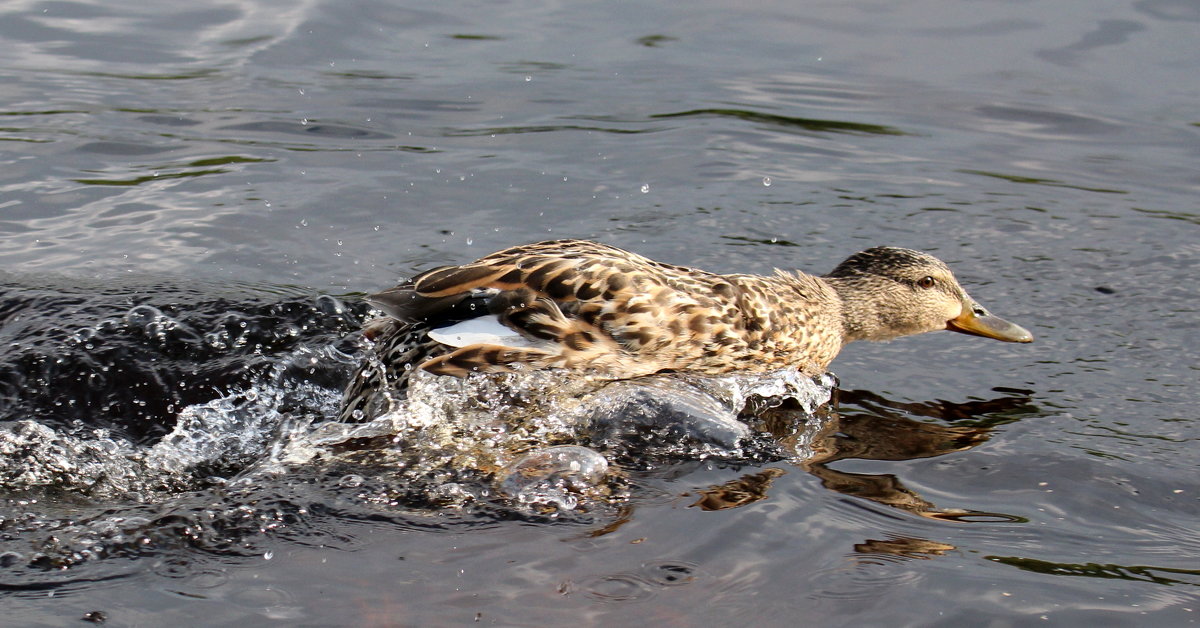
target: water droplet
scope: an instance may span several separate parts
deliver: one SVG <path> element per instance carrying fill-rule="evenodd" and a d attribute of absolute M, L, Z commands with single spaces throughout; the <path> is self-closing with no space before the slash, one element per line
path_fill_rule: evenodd
<path fill-rule="evenodd" d="M 268 550 L 263 554 L 263 558 L 266 560 L 271 560 L 274 556 L 274 555 L 273 551 Z"/>
<path fill-rule="evenodd" d="M 762 180 L 762 184 L 767 187 L 771 186 L 772 182 L 770 177 L 768 176 L 764 176 Z"/>
<path fill-rule="evenodd" d="M 532 76 L 530 75 L 526 75 L 523 79 L 527 82 L 531 82 L 532 80 Z"/>
<path fill-rule="evenodd" d="M 473 245 L 473 239 L 471 238 L 467 238 L 466 241 L 466 245 L 469 246 Z"/>
<path fill-rule="evenodd" d="M 301 123 L 303 125 L 307 125 L 309 124 L 309 120 L 305 117 L 306 118 L 302 118 Z"/>
<path fill-rule="evenodd" d="M 643 184 L 640 189 L 641 192 L 645 194 L 649 192 L 650 188 L 649 184 Z"/>

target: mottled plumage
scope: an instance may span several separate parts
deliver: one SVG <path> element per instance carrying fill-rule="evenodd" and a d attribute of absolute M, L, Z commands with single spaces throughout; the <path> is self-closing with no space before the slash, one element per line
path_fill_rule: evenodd
<path fill-rule="evenodd" d="M 368 324 L 368 335 L 374 335 L 384 367 L 394 368 L 400 360 L 436 374 L 462 376 L 472 372 L 498 372 L 524 368 L 584 369 L 622 379 L 666 371 L 688 371 L 712 374 L 746 370 L 761 371 L 789 366 L 814 375 L 823 372 L 845 344 L 855 340 L 883 340 L 943 328 L 1015 342 L 1030 342 L 1033 337 L 1022 328 L 991 316 L 968 296 L 942 261 L 922 252 L 881 246 L 853 255 L 824 277 L 780 270 L 770 276 L 743 274 L 724 275 L 662 263 L 614 247 L 581 240 L 556 240 L 505 249 L 464 265 L 436 268 L 367 299 L 390 316 Z M 448 346 L 427 337 L 429 329 L 489 314 L 514 333 L 509 340 Z"/>

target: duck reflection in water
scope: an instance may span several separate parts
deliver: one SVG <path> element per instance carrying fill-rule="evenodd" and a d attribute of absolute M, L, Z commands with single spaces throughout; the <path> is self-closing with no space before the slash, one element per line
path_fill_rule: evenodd
<path fill-rule="evenodd" d="M 819 434 L 803 434 L 796 428 L 807 424 L 794 415 L 799 410 L 783 407 L 769 410 L 760 415 L 761 427 L 774 435 L 785 449 L 805 449 L 807 454 L 796 465 L 819 478 L 825 487 L 840 493 L 935 519 L 963 521 L 987 520 L 1014 521 L 1010 515 L 955 508 L 940 508 L 907 487 L 894 475 L 848 473 L 831 468 L 829 464 L 846 459 L 899 461 L 934 457 L 972 448 L 986 441 L 993 426 L 1016 420 L 1030 411 L 1036 411 L 1026 390 L 997 389 L 1008 395 L 985 401 L 908 403 L 893 401 L 868 391 L 850 390 L 838 391 L 839 400 L 822 408 L 826 419 L 818 422 Z M 743 506 L 766 498 L 771 482 L 785 473 L 784 469 L 773 467 L 751 473 L 729 482 L 700 491 L 701 497 L 693 505 L 704 510 L 719 510 Z M 946 425 L 924 422 L 919 417 L 970 424 L 966 425 Z"/>

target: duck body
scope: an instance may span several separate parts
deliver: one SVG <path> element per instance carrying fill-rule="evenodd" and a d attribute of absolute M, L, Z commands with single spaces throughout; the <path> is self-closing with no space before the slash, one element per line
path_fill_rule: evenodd
<path fill-rule="evenodd" d="M 384 363 L 404 360 L 434 374 L 460 376 L 471 373 L 553 368 L 581 369 L 620 379 L 676 370 L 710 374 L 792 367 L 811 375 L 822 374 L 844 345 L 855 340 L 883 340 L 942 328 L 1013 342 L 1031 342 L 1033 335 L 1018 326 L 990 315 L 966 294 L 944 263 L 925 253 L 894 247 L 878 247 L 855 254 L 826 276 L 776 270 L 775 275 L 719 274 L 658 262 L 618 248 L 583 240 L 555 240 L 505 249 L 468 264 L 431 269 L 394 288 L 367 298 L 389 317 L 368 324 L 368 334 L 384 345 Z M 472 318 L 491 322 L 473 330 L 461 326 Z"/>

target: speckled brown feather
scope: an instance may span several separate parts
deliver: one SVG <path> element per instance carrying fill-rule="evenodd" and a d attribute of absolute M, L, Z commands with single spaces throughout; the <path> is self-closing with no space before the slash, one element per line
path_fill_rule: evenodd
<path fill-rule="evenodd" d="M 588 241 L 560 240 L 510 248 L 465 265 L 431 270 L 415 278 L 410 284 L 372 297 L 372 302 L 406 322 L 418 322 L 411 312 L 431 313 L 438 306 L 480 291 L 491 295 L 487 308 L 505 324 L 529 339 L 549 341 L 545 350 L 481 345 L 463 347 L 424 362 L 420 368 L 447 375 L 510 370 L 517 365 L 593 369 L 627 377 L 672 370 L 718 373 L 734 370 L 764 370 L 791 365 L 814 375 L 822 372 L 842 346 L 839 297 L 827 283 L 809 275 L 778 272 L 775 276 L 723 275 L 661 263 L 620 249 Z"/>

